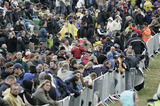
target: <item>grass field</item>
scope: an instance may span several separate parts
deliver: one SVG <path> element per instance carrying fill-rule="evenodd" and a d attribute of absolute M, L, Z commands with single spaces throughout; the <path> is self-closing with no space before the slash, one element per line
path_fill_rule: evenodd
<path fill-rule="evenodd" d="M 148 99 L 152 98 L 155 93 L 157 92 L 158 86 L 160 82 L 160 55 L 156 56 L 153 61 L 151 59 L 150 62 L 149 68 L 150 70 L 148 72 L 144 71 L 145 75 L 146 73 L 145 82 L 145 88 L 138 92 L 139 102 L 139 106 L 147 106 L 147 99 Z M 110 104 L 109 106 L 121 106 L 119 102 L 118 102 L 114 104 Z"/>

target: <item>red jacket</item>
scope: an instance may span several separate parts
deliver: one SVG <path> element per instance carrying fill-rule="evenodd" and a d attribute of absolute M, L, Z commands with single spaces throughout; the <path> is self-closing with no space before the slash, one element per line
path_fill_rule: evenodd
<path fill-rule="evenodd" d="M 82 52 L 84 52 L 85 51 L 84 46 L 83 48 L 80 44 L 79 46 L 76 46 L 71 49 L 71 53 L 72 53 L 74 58 L 79 59 L 81 58 Z"/>

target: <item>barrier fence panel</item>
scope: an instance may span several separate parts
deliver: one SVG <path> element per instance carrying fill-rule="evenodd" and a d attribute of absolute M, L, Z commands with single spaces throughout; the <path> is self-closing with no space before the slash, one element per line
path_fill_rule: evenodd
<path fill-rule="evenodd" d="M 103 75 L 94 80 L 94 91 L 97 95 L 100 100 L 102 100 L 102 95 L 103 91 L 102 93 L 103 86 L 102 88 L 103 84 L 104 75 Z"/>
<path fill-rule="evenodd" d="M 122 75 L 119 71 L 119 73 L 115 73 L 115 77 L 118 83 L 117 82 L 115 93 L 118 94 L 122 93 L 125 89 L 125 73 L 124 71 Z"/>
<path fill-rule="evenodd" d="M 147 45 L 149 57 L 150 57 L 154 54 L 153 49 L 153 44 L 154 46 L 153 39 L 155 37 L 153 37 L 149 39 L 146 44 Z"/>
<path fill-rule="evenodd" d="M 63 105 L 61 106 L 69 106 L 70 98 L 69 96 L 63 99 L 63 104 L 62 102 Z"/>
<path fill-rule="evenodd" d="M 153 47 L 154 51 L 154 52 L 158 52 L 159 46 L 159 34 L 156 34 L 154 37 L 154 45 L 153 43 L 154 49 Z"/>
<path fill-rule="evenodd" d="M 109 77 L 109 73 L 106 73 L 104 76 L 103 83 L 103 84 L 102 88 L 103 86 L 102 90 L 103 94 L 102 92 L 102 100 L 103 100 L 107 97 L 109 96 L 110 88 L 109 84 L 110 80 Z"/>

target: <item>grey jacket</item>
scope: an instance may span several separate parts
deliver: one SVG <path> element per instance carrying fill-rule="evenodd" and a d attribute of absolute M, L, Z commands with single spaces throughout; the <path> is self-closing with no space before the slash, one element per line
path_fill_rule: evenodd
<path fill-rule="evenodd" d="M 44 89 L 42 88 L 41 88 L 37 89 L 37 90 L 33 95 L 34 97 L 38 99 L 38 105 L 42 105 L 49 104 L 52 106 L 57 106 L 57 102 L 52 100 L 49 95 L 48 92 L 44 91 Z"/>

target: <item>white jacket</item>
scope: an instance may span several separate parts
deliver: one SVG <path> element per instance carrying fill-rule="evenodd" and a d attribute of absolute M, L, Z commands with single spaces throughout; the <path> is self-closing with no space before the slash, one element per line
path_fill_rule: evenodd
<path fill-rule="evenodd" d="M 106 31 L 107 29 L 107 33 L 111 33 L 112 32 L 114 28 L 113 27 L 113 22 L 108 22 L 107 24 Z"/>
<path fill-rule="evenodd" d="M 113 23 L 113 31 L 120 30 L 121 30 L 121 24 L 119 20 L 118 22 L 114 20 Z"/>

